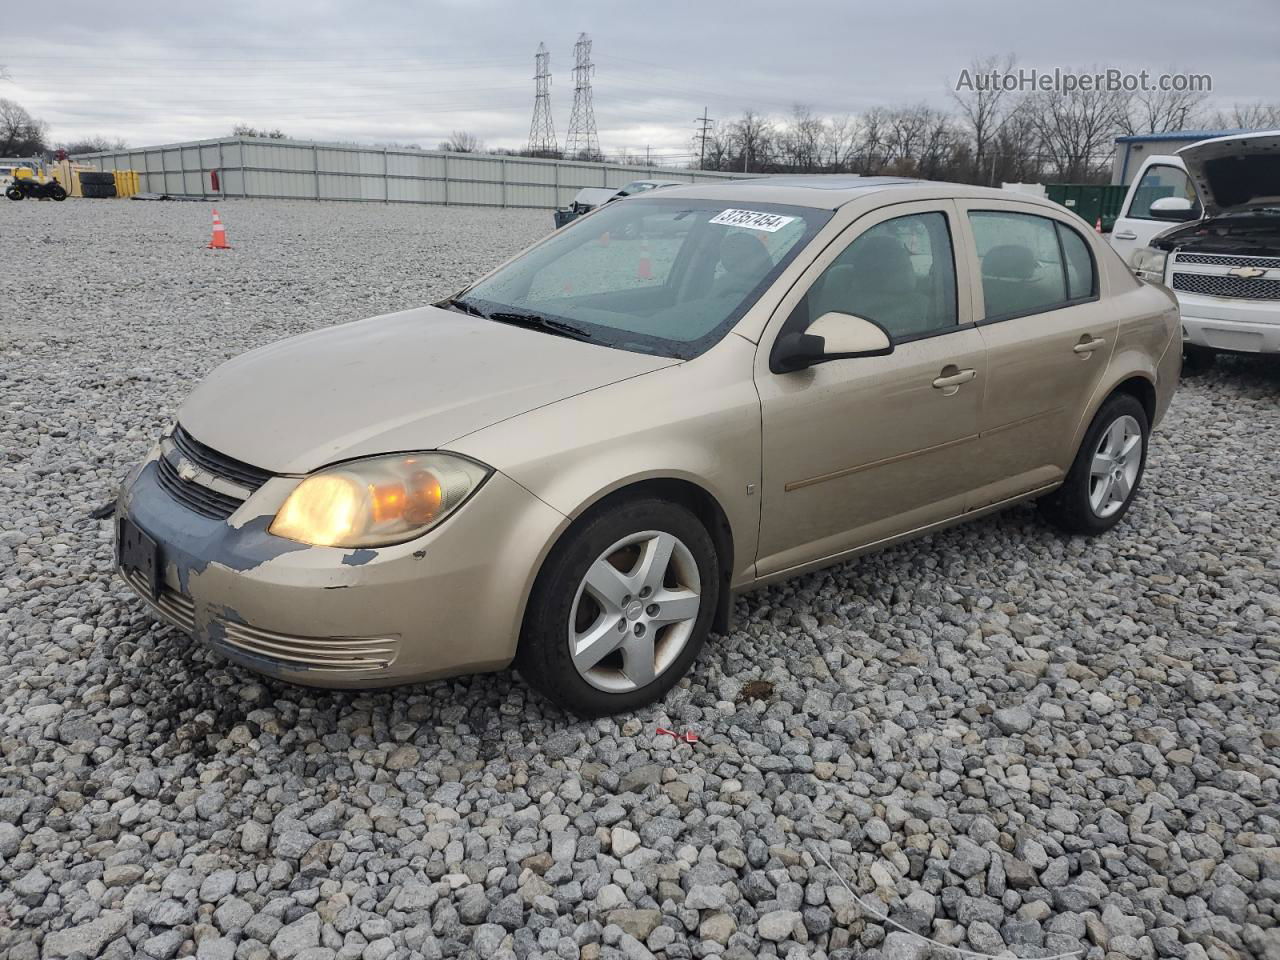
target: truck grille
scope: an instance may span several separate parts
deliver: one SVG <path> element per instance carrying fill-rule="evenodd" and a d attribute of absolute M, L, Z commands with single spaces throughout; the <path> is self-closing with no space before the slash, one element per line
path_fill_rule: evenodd
<path fill-rule="evenodd" d="M 157 463 L 158 482 L 175 500 L 194 512 L 209 519 L 226 520 L 254 492 L 270 479 L 272 474 L 224 455 L 202 444 L 179 425 L 162 448 L 162 454 Z M 184 477 L 184 469 L 190 473 Z"/>
<path fill-rule="evenodd" d="M 1176 263 L 1183 264 L 1197 264 L 1221 266 L 1252 266 L 1265 269 L 1280 268 L 1280 258 L 1224 255 L 1183 253 L 1179 252 L 1176 256 Z"/>
<path fill-rule="evenodd" d="M 1172 280 L 1173 289 L 1193 293 L 1217 297 L 1257 300 L 1280 300 L 1280 280 L 1259 278 L 1247 279 L 1221 275 L 1197 274 L 1174 272 Z"/>

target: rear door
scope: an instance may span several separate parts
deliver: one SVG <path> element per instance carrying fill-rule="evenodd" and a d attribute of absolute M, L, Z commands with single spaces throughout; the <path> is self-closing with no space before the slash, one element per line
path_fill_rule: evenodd
<path fill-rule="evenodd" d="M 1189 199 L 1194 205 L 1194 218 L 1200 217 L 1200 207 L 1196 192 L 1181 160 L 1174 156 L 1154 156 L 1147 159 L 1126 195 L 1120 216 L 1115 222 L 1110 238 L 1112 247 L 1119 253 L 1126 264 L 1130 263 L 1133 250 L 1147 246 L 1155 235 L 1173 226 L 1175 222 L 1153 218 L 1150 213 L 1151 204 L 1158 199 L 1174 196 Z"/>
<path fill-rule="evenodd" d="M 1092 239 L 1077 228 L 1075 219 L 1042 206 L 983 199 L 959 201 L 974 258 L 969 267 L 981 280 L 974 284 L 979 329 L 986 347 L 988 371 L 982 417 L 980 458 L 985 477 L 969 506 L 976 509 L 1060 481 L 1075 455 L 1071 443 L 1081 416 L 1106 370 L 1118 333 L 1117 315 L 1100 297 L 1100 278 Z"/>

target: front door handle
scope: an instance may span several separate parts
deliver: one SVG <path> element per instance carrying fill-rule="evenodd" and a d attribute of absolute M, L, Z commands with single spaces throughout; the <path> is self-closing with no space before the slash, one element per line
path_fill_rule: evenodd
<path fill-rule="evenodd" d="M 1086 336 L 1072 348 L 1074 352 L 1085 356 L 1089 355 L 1095 350 L 1105 345 L 1106 341 L 1104 338 L 1090 338 Z"/>
<path fill-rule="evenodd" d="M 973 380 L 977 377 L 977 370 L 972 368 L 960 369 L 954 365 L 949 365 L 941 371 L 941 375 L 932 381 L 932 386 L 936 389 L 942 390 L 945 396 L 951 396 L 957 393 L 960 386 Z"/>
<path fill-rule="evenodd" d="M 1128 230 L 1113 233 L 1113 239 L 1128 240 L 1137 240 L 1137 234 Z"/>

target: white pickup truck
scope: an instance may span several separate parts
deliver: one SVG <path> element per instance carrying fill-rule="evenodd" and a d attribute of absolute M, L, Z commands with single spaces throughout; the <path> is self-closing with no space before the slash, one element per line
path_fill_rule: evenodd
<path fill-rule="evenodd" d="M 1180 302 L 1185 355 L 1189 362 L 1207 362 L 1219 351 L 1280 354 L 1280 130 L 1209 139 L 1178 150 L 1177 155 L 1148 157 L 1131 186 L 1111 235 L 1111 243 L 1140 278 L 1169 286 Z"/>

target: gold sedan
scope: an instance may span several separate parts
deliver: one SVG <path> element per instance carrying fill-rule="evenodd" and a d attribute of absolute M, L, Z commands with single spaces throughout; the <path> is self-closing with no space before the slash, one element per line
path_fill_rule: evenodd
<path fill-rule="evenodd" d="M 979 188 L 882 178 L 784 177 L 670 188 L 607 205 L 535 245 L 445 302 L 288 339 L 225 363 L 193 391 L 175 423 L 123 486 L 117 514 L 120 573 L 163 617 L 247 667 L 296 683 L 348 687 L 388 685 L 515 665 L 528 682 L 561 705 L 586 716 L 628 710 L 662 696 L 687 672 L 711 632 L 728 630 L 732 594 L 1033 498 L 1049 521 L 1074 534 L 1101 534 L 1123 518 L 1141 481 L 1150 436 L 1177 386 L 1181 353 L 1177 304 L 1166 288 L 1141 282 L 1075 215 L 1046 201 Z"/>

